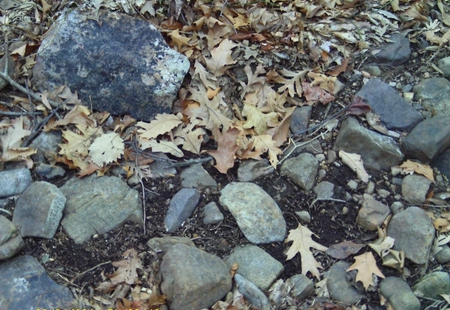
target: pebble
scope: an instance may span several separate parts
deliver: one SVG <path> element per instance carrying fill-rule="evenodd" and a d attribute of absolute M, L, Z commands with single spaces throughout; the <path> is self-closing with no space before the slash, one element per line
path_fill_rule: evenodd
<path fill-rule="evenodd" d="M 330 268 L 329 273 L 327 280 L 327 286 L 330 296 L 333 300 L 341 302 L 347 304 L 354 304 L 360 301 L 364 296 L 363 294 L 359 293 L 349 280 L 348 282 L 346 275 L 347 274 L 346 270 L 352 265 L 350 263 L 342 261 L 338 261 Z"/>
<path fill-rule="evenodd" d="M 316 195 L 318 199 L 323 199 L 332 198 L 334 195 L 334 184 L 330 182 L 326 181 L 323 181 L 319 183 L 313 188 L 313 190 Z"/>
<path fill-rule="evenodd" d="M 249 244 L 242 246 L 238 246 L 234 248 L 232 253 L 227 257 L 224 260 L 230 268 L 236 263 L 238 264 L 237 274 L 241 275 L 263 290 L 267 290 L 270 286 L 278 277 L 284 269 L 283 265 L 263 250 L 257 246 Z"/>
<path fill-rule="evenodd" d="M 276 202 L 265 191 L 255 184 L 247 182 L 234 182 L 229 184 L 222 189 L 219 201 L 222 206 L 231 212 L 232 216 L 236 219 L 237 224 L 242 232 L 249 241 L 255 244 L 258 244 L 284 241 L 286 233 L 286 223 L 281 211 Z"/>
<path fill-rule="evenodd" d="M 298 211 L 300 212 L 295 212 L 296 214 L 303 223 L 310 223 L 311 219 L 311 216 L 309 212 L 307 211 Z"/>
<path fill-rule="evenodd" d="M 388 301 L 393 310 L 421 310 L 421 305 L 419 299 L 414 295 L 411 289 L 406 282 L 399 278 L 395 277 L 387 277 L 381 281 L 379 285 L 381 295 L 383 295 Z"/>
<path fill-rule="evenodd" d="M 297 107 L 292 115 L 290 125 L 290 130 L 291 130 L 293 134 L 299 134 L 305 131 L 308 127 L 309 122 L 312 110 L 312 106 L 304 106 L 302 107 Z"/>
<path fill-rule="evenodd" d="M 375 188 L 375 184 L 371 181 L 369 182 L 368 183 L 366 189 L 366 193 L 370 195 L 372 195 L 374 192 Z"/>
<path fill-rule="evenodd" d="M 22 169 L 17 169 L 4 171 L 0 172 L 0 198 L 4 197 L 8 197 L 20 194 L 32 183 L 32 179 L 31 174 L 29 169 L 25 168 L 20 168 Z"/>
<path fill-rule="evenodd" d="M 200 199 L 200 193 L 197 189 L 191 188 L 183 188 L 174 195 L 169 204 L 169 207 L 165 217 L 164 222 L 165 228 L 167 232 L 172 232 L 179 228 L 182 224 L 194 211 L 197 206 Z"/>
<path fill-rule="evenodd" d="M 297 274 L 287 279 L 286 284 L 292 288 L 290 292 L 290 293 L 296 300 L 300 301 L 305 299 L 310 296 L 314 293 L 314 282 L 303 274 Z"/>
<path fill-rule="evenodd" d="M 402 202 L 398 201 L 396 201 L 392 203 L 390 207 L 391 210 L 394 215 L 404 210 L 405 208 L 405 207 Z"/>
<path fill-rule="evenodd" d="M 358 184 L 355 180 L 352 180 L 348 181 L 347 185 L 350 189 L 355 190 L 358 188 Z"/>
<path fill-rule="evenodd" d="M 437 253 L 435 255 L 436 260 L 440 263 L 442 264 L 450 262 L 450 247 L 447 245 L 443 245 L 441 250 Z"/>
<path fill-rule="evenodd" d="M 438 77 L 436 78 L 432 78 L 424 79 L 417 84 L 413 89 L 415 93 L 418 100 L 420 100 L 422 106 L 431 112 L 433 116 L 450 116 L 450 81 L 445 78 Z"/>
<path fill-rule="evenodd" d="M 14 256 L 17 253 L 25 246 L 24 242 L 20 234 L 18 229 L 16 228 L 14 224 L 5 217 L 0 214 L 0 261 Z"/>
<path fill-rule="evenodd" d="M 360 209 L 356 220 L 357 224 L 366 229 L 371 231 L 375 231 L 379 227 L 381 227 L 386 218 L 390 214 L 390 210 L 388 206 L 376 200 L 369 194 L 364 194 L 363 199 L 362 207 Z"/>
<path fill-rule="evenodd" d="M 65 171 L 62 167 L 47 164 L 39 163 L 35 168 L 36 173 L 43 178 L 48 179 L 53 179 L 64 176 L 66 172 Z"/>
<path fill-rule="evenodd" d="M 449 79 L 450 77 L 450 57 L 447 57 L 443 58 L 438 61 L 438 65 L 439 69 L 443 72 L 445 78 Z"/>
<path fill-rule="evenodd" d="M 152 238 L 147 242 L 147 246 L 157 253 L 162 252 L 167 252 L 173 245 L 181 243 L 186 245 L 195 247 L 195 245 L 192 241 L 192 240 L 186 237 L 168 236 L 160 238 Z"/>
<path fill-rule="evenodd" d="M 195 164 L 188 168 L 183 170 L 180 175 L 182 187 L 187 188 L 194 187 L 200 189 L 204 189 L 208 188 L 213 191 L 217 191 L 217 183 L 209 174 L 203 167 L 201 164 Z"/>
<path fill-rule="evenodd" d="M 292 158 L 288 158 L 282 165 L 281 168 L 281 174 L 289 177 L 292 181 L 305 190 L 310 190 L 314 186 L 315 180 L 318 170 L 319 163 L 313 155 L 309 153 L 304 153 Z"/>
<path fill-rule="evenodd" d="M 246 160 L 242 162 L 239 166 L 238 171 L 238 180 L 242 182 L 247 182 L 255 180 L 263 176 L 271 174 L 276 170 L 272 167 L 267 159 L 262 160 Z"/>
<path fill-rule="evenodd" d="M 269 310 L 271 309 L 269 301 L 265 294 L 254 284 L 239 274 L 236 274 L 234 278 L 237 286 L 238 290 L 251 305 L 260 310 Z"/>
<path fill-rule="evenodd" d="M 404 199 L 412 204 L 421 204 L 426 200 L 428 191 L 432 181 L 425 177 L 420 175 L 412 174 L 414 175 L 408 175 L 404 177 L 401 188 Z"/>
<path fill-rule="evenodd" d="M 418 297 L 437 300 L 443 300 L 441 294 L 449 294 L 450 290 L 450 277 L 448 273 L 440 271 L 436 271 L 426 275 L 415 284 L 412 288 L 414 294 Z"/>
<path fill-rule="evenodd" d="M 207 225 L 212 224 L 216 224 L 224 220 L 224 216 L 215 202 L 211 202 L 206 205 L 205 205 L 203 213 L 203 223 Z"/>

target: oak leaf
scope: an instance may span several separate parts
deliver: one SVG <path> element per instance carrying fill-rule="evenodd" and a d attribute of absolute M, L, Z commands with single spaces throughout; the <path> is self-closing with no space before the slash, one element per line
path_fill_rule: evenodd
<path fill-rule="evenodd" d="M 322 103 L 322 104 L 326 104 L 330 102 L 335 100 L 335 97 L 333 96 L 329 93 L 318 86 L 313 86 L 312 83 L 302 82 L 302 87 L 304 92 L 304 96 L 308 103 L 314 103 L 318 101 Z"/>
<path fill-rule="evenodd" d="M 356 281 L 361 281 L 363 284 L 366 291 L 371 285 L 373 286 L 375 285 L 373 281 L 372 275 L 374 274 L 379 277 L 386 278 L 379 269 L 376 264 L 376 262 L 372 252 L 367 252 L 363 254 L 355 257 L 355 262 L 345 271 L 357 270 L 358 272 L 356 277 Z"/>
<path fill-rule="evenodd" d="M 184 127 L 179 126 L 175 129 L 173 133 L 176 138 L 175 138 L 174 142 L 178 145 L 182 145 L 182 149 L 191 152 L 195 154 L 200 154 L 201 149 L 201 145 L 204 139 L 203 138 L 206 132 L 203 128 L 197 126 L 193 120 L 188 126 Z"/>
<path fill-rule="evenodd" d="M 228 170 L 234 166 L 235 161 L 236 157 L 236 153 L 238 146 L 236 143 L 236 139 L 240 132 L 238 128 L 233 127 L 228 129 L 225 133 L 221 133 L 217 128 L 213 138 L 217 141 L 218 145 L 217 150 L 210 150 L 206 152 L 214 157 L 216 161 L 216 165 L 214 166 L 220 173 L 226 174 Z"/>
<path fill-rule="evenodd" d="M 139 145 L 142 150 L 146 149 L 151 148 L 153 152 L 157 152 L 168 153 L 172 154 L 172 155 L 180 158 L 184 156 L 183 152 L 179 149 L 175 142 L 171 141 L 162 140 L 150 139 L 138 139 Z"/>
<path fill-rule="evenodd" d="M 397 168 L 401 169 L 400 173 L 405 174 L 412 174 L 415 172 L 419 174 L 423 175 L 430 180 L 434 182 L 434 176 L 432 168 L 428 165 L 427 164 L 423 164 L 409 160 L 407 160 L 399 166 L 394 168 Z"/>
<path fill-rule="evenodd" d="M 242 111 L 242 115 L 247 117 L 247 121 L 244 123 L 243 128 L 248 129 L 253 128 L 258 135 L 262 135 L 266 132 L 268 127 L 266 123 L 273 122 L 277 122 L 278 118 L 278 113 L 274 112 L 263 114 L 258 108 L 253 106 L 249 104 L 245 104 Z"/>
<path fill-rule="evenodd" d="M 363 162 L 360 155 L 353 153 L 348 153 L 344 151 L 340 150 L 342 151 L 339 151 L 339 156 L 342 160 L 343 164 L 344 163 L 352 169 L 363 182 L 367 183 L 369 179 L 369 175 L 367 173 L 364 168 Z"/>
<path fill-rule="evenodd" d="M 290 231 L 285 243 L 291 241 L 293 242 L 291 246 L 286 254 L 288 260 L 292 259 L 298 252 L 301 257 L 301 264 L 302 274 L 305 275 L 309 272 L 318 279 L 320 279 L 320 274 L 318 268 L 323 268 L 320 263 L 316 261 L 310 248 L 314 248 L 320 251 L 326 251 L 328 248 L 314 241 L 313 241 L 311 237 L 313 233 L 306 227 L 299 224 L 298 228 Z"/>
<path fill-rule="evenodd" d="M 89 148 L 89 154 L 91 157 L 93 163 L 98 166 L 102 168 L 104 164 L 107 164 L 115 161 L 123 155 L 124 147 L 123 139 L 120 136 L 120 135 L 114 132 L 109 132 L 111 133 L 104 134 L 96 138 Z"/>
<path fill-rule="evenodd" d="M 211 50 L 211 58 L 205 58 L 205 60 L 207 67 L 215 76 L 219 76 L 224 74 L 224 73 L 228 68 L 227 66 L 235 63 L 231 55 L 232 53 L 232 49 L 239 46 L 228 39 L 224 39 L 219 45 Z"/>
<path fill-rule="evenodd" d="M 138 129 L 139 137 L 143 139 L 148 139 L 157 138 L 158 136 L 169 132 L 183 122 L 181 120 L 177 115 L 171 114 L 158 114 L 150 123 L 140 122 L 137 123 L 137 126 L 143 129 Z"/>
<path fill-rule="evenodd" d="M 130 285 L 138 283 L 138 276 L 137 269 L 143 269 L 141 261 L 136 250 L 134 249 L 129 249 L 122 254 L 123 260 L 112 262 L 113 266 L 118 268 L 114 273 L 108 276 L 109 280 L 110 281 L 101 283 L 99 289 L 104 290 L 109 289 L 120 284 L 126 284 Z"/>

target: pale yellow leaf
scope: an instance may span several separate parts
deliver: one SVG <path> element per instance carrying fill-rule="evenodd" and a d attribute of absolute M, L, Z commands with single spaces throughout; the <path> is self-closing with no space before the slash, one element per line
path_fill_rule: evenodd
<path fill-rule="evenodd" d="M 362 281 L 363 285 L 366 290 L 372 285 L 373 286 L 375 285 L 373 281 L 372 274 L 374 274 L 379 277 L 386 278 L 379 269 L 377 265 L 376 266 L 376 261 L 372 253 L 373 252 L 367 252 L 363 254 L 355 257 L 355 262 L 345 271 L 357 270 L 358 272 L 356 277 L 356 281 Z"/>
<path fill-rule="evenodd" d="M 145 139 L 138 139 L 139 144 L 142 150 L 146 149 L 151 148 L 153 152 L 159 152 L 172 154 L 174 156 L 179 157 L 183 157 L 184 155 L 183 153 L 173 141 L 158 140 L 152 139 L 149 140 Z"/>
<path fill-rule="evenodd" d="M 89 148 L 89 154 L 94 164 L 100 167 L 103 167 L 103 165 L 115 161 L 123 155 L 124 148 L 124 144 L 122 139 L 118 133 L 112 132 L 110 133 L 104 134 L 96 138 Z"/>
<path fill-rule="evenodd" d="M 363 182 L 367 183 L 369 179 L 369 175 L 367 173 L 364 168 L 363 162 L 360 155 L 353 153 L 348 153 L 344 151 L 340 150 L 342 151 L 339 151 L 339 156 L 342 160 L 343 164 L 344 163 L 352 169 Z"/>
<path fill-rule="evenodd" d="M 223 74 L 228 68 L 228 66 L 235 63 L 231 55 L 232 53 L 232 49 L 239 46 L 228 39 L 224 39 L 219 45 L 219 46 L 211 50 L 211 58 L 205 58 L 205 60 L 207 67 L 215 76 L 219 76 Z"/>
<path fill-rule="evenodd" d="M 415 172 L 424 176 L 430 180 L 434 182 L 434 176 L 432 168 L 429 165 L 411 161 L 412 160 L 407 160 L 399 166 L 397 167 L 401 169 L 401 173 L 404 174 L 411 174 Z"/>
<path fill-rule="evenodd" d="M 183 122 L 181 120 L 177 115 L 171 114 L 158 114 L 150 123 L 140 122 L 137 123 L 137 126 L 143 129 L 138 129 L 139 137 L 143 139 L 148 139 L 157 138 L 158 136 L 169 132 Z"/>

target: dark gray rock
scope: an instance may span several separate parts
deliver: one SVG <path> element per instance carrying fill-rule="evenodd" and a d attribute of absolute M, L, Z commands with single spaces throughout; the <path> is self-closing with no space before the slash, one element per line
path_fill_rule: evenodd
<path fill-rule="evenodd" d="M 11 310 L 34 309 L 72 309 L 75 301 L 69 289 L 63 285 L 59 285 L 48 276 L 44 269 L 34 257 L 26 255 L 14 258 L 0 264 L 0 272 L 3 282 L 0 286 L 0 308 Z"/>
<path fill-rule="evenodd" d="M 407 283 L 401 279 L 396 277 L 387 277 L 381 281 L 379 286 L 381 294 L 387 299 L 393 310 L 421 310 L 420 300 L 414 295 Z"/>
<path fill-rule="evenodd" d="M 19 233 L 19 231 L 14 224 L 5 217 L 0 214 L 0 260 L 3 260 L 12 257 L 19 251 L 23 248 L 24 244 L 23 240 Z"/>
<path fill-rule="evenodd" d="M 450 277 L 447 272 L 437 271 L 426 275 L 415 284 L 412 289 L 414 293 L 417 297 L 423 297 L 428 299 L 432 299 L 436 300 L 443 299 L 442 294 L 449 294 L 450 290 Z"/>
<path fill-rule="evenodd" d="M 438 61 L 438 65 L 439 69 L 443 72 L 445 78 L 450 78 L 450 57 L 446 57 L 444 58 L 443 58 Z"/>
<path fill-rule="evenodd" d="M 56 156 L 59 149 L 59 145 L 62 140 L 62 132 L 58 130 L 56 131 L 42 132 L 32 141 L 29 147 L 37 150 L 37 153 L 32 156 L 33 161 L 40 163 L 44 163 L 46 159 L 51 160 Z"/>
<path fill-rule="evenodd" d="M 417 125 L 403 141 L 402 144 L 402 148 L 406 156 L 420 160 L 427 163 L 445 150 L 450 147 L 450 115 L 445 115 L 443 116 L 436 116 L 425 120 Z"/>
<path fill-rule="evenodd" d="M 346 277 L 346 271 L 350 266 L 352 264 L 342 261 L 338 261 L 330 268 L 329 275 L 327 281 L 327 287 L 331 298 L 336 301 L 339 301 L 346 304 L 354 304 L 362 299 L 364 295 L 358 292 L 352 284 Z"/>
<path fill-rule="evenodd" d="M 167 252 L 173 245 L 181 243 L 186 245 L 195 247 L 195 245 L 189 238 L 185 237 L 167 236 L 168 237 L 156 238 L 152 238 L 147 242 L 147 246 L 156 252 Z"/>
<path fill-rule="evenodd" d="M 312 110 L 312 106 L 305 106 L 301 107 L 297 107 L 291 117 L 290 129 L 293 134 L 298 134 L 305 133 L 307 128 L 308 128 L 310 118 Z"/>
<path fill-rule="evenodd" d="M 238 169 L 238 180 L 242 182 L 247 182 L 252 181 L 260 177 L 273 173 L 275 170 L 270 164 L 267 159 L 259 160 L 254 160 L 250 159 L 241 162 Z"/>
<path fill-rule="evenodd" d="M 12 221 L 19 229 L 23 237 L 28 236 L 52 239 L 59 225 L 65 206 L 66 199 L 60 189 L 50 183 L 42 181 L 36 181 L 29 186 L 20 196 L 16 204 Z"/>
<path fill-rule="evenodd" d="M 203 213 L 203 223 L 207 225 L 212 224 L 216 224 L 220 222 L 224 219 L 224 215 L 223 215 L 215 202 L 211 202 L 206 205 L 205 205 Z"/>
<path fill-rule="evenodd" d="M 33 73 L 35 85 L 42 91 L 52 91 L 61 85 L 67 85 L 73 92 L 77 91 L 79 98 L 87 105 L 97 110 L 108 111 L 114 114 L 129 114 L 140 120 L 149 120 L 159 113 L 170 112 L 173 101 L 190 65 L 188 59 L 183 55 L 169 48 L 155 27 L 146 21 L 116 12 L 100 11 L 98 21 L 91 19 L 85 14 L 75 9 L 61 15 L 48 32 L 41 43 Z"/>
<path fill-rule="evenodd" d="M 336 151 L 343 150 L 349 153 L 356 153 L 360 155 L 365 167 L 380 170 L 389 170 L 392 166 L 399 165 L 403 160 L 404 156 L 394 139 L 369 130 L 360 125 L 358 121 L 352 117 L 350 117 L 344 121 L 336 139 L 333 149 Z"/>
<path fill-rule="evenodd" d="M 450 148 L 448 148 L 439 155 L 435 157 L 435 159 L 431 162 L 431 166 L 436 168 L 444 175 L 450 180 Z"/>
<path fill-rule="evenodd" d="M 425 177 L 420 175 L 412 174 L 414 175 L 408 175 L 404 177 L 401 188 L 403 197 L 405 198 L 405 200 L 412 204 L 419 204 L 423 203 L 426 199 L 432 181 Z"/>
<path fill-rule="evenodd" d="M 309 153 L 303 153 L 295 157 L 289 158 L 282 164 L 281 170 L 281 174 L 287 176 L 294 182 L 302 188 L 308 191 L 314 186 L 315 180 L 317 174 L 319 163 L 313 155 Z"/>
<path fill-rule="evenodd" d="M 193 188 L 183 188 L 174 195 L 170 202 L 168 210 L 164 220 L 165 227 L 166 231 L 171 232 L 175 231 L 193 212 L 197 206 L 200 199 L 200 194 L 198 190 Z"/>
<path fill-rule="evenodd" d="M 289 278 L 286 282 L 288 286 L 292 287 L 290 294 L 295 298 L 300 301 L 308 297 L 314 293 L 314 282 L 303 274 L 298 274 Z"/>
<path fill-rule="evenodd" d="M 9 55 L 8 60 L 8 76 L 13 77 L 15 70 L 15 64 L 12 58 Z M 5 72 L 6 58 L 6 56 L 3 56 L 0 60 L 0 70 L 1 72 Z M 2 78 L 0 78 L 0 90 L 9 85 L 9 82 Z"/>
<path fill-rule="evenodd" d="M 387 228 L 387 235 L 395 239 L 393 250 L 404 251 L 405 257 L 417 264 L 423 264 L 427 263 L 434 238 L 435 230 L 432 220 L 428 216 L 420 207 L 410 207 L 396 214 L 392 217 Z"/>
<path fill-rule="evenodd" d="M 390 208 L 386 205 L 376 200 L 369 194 L 364 194 L 363 198 L 364 197 L 362 205 L 360 209 L 356 220 L 357 224 L 368 230 L 373 231 L 377 230 L 377 227 L 381 227 L 383 223 L 387 217 L 390 213 Z"/>
<path fill-rule="evenodd" d="M 231 288 L 231 277 L 228 266 L 218 257 L 193 247 L 182 244 L 174 244 L 167 252 L 164 256 L 160 268 L 162 277 L 161 292 L 168 297 L 170 310 L 196 310 L 211 307 L 215 302 L 223 297 Z"/>
<path fill-rule="evenodd" d="M 36 166 L 35 171 L 39 176 L 44 178 L 47 179 L 53 179 L 59 177 L 61 177 L 65 175 L 65 171 L 62 167 L 41 163 Z"/>
<path fill-rule="evenodd" d="M 374 113 L 380 116 L 380 121 L 387 129 L 405 131 L 409 132 L 420 122 L 424 119 L 421 114 L 403 99 L 394 88 L 383 82 L 379 79 L 370 79 L 359 91 L 355 96 L 358 96 L 364 99 L 370 106 Z"/>
<path fill-rule="evenodd" d="M 66 207 L 64 211 L 64 217 L 62 221 L 62 225 L 67 234 L 78 244 L 85 242 L 92 236 L 96 234 L 103 234 L 117 228 L 127 221 L 143 224 L 143 220 L 140 196 L 136 190 L 130 189 L 126 183 L 119 178 L 115 177 L 98 177 L 94 175 L 81 179 L 74 177 L 67 181 L 61 189 L 66 198 Z"/>
<path fill-rule="evenodd" d="M 247 182 L 232 182 L 222 189 L 219 201 L 222 206 L 231 212 L 242 232 L 249 241 L 255 244 L 259 244 L 277 242 L 283 241 L 286 234 L 286 223 L 282 213 L 276 202 L 265 191 L 255 184 Z"/>
<path fill-rule="evenodd" d="M 195 164 L 183 170 L 180 176 L 181 178 L 181 183 L 183 187 L 187 188 L 194 187 L 200 189 L 204 189 L 208 188 L 214 191 L 218 190 L 217 189 L 217 183 L 209 174 L 203 167 L 201 164 Z"/>
<path fill-rule="evenodd" d="M 247 244 L 247 245 L 235 247 L 230 255 L 224 259 L 230 269 L 235 262 L 239 265 L 237 272 L 263 290 L 267 290 L 284 269 L 282 264 L 267 253 L 262 249 L 255 245 Z"/>
<path fill-rule="evenodd" d="M 0 172 L 0 197 L 8 197 L 20 194 L 32 183 L 32 180 L 30 170 L 26 168 L 22 168 L 18 169 L 10 170 Z"/>
<path fill-rule="evenodd" d="M 391 42 L 382 47 L 381 50 L 374 55 L 377 61 L 377 62 L 387 64 L 393 65 L 397 66 L 402 64 L 409 60 L 411 52 L 409 39 L 408 39 L 401 34 L 393 34 L 390 38 Z"/>
<path fill-rule="evenodd" d="M 450 81 L 444 78 L 432 78 L 428 79 L 424 79 L 418 84 L 414 88 L 414 92 L 416 93 L 416 97 L 427 110 L 431 111 L 433 116 L 439 116 L 450 115 Z"/>
<path fill-rule="evenodd" d="M 271 309 L 269 301 L 265 294 L 253 283 L 244 277 L 238 274 L 236 274 L 234 278 L 236 283 L 237 289 L 251 305 L 257 309 L 262 310 L 269 310 Z"/>

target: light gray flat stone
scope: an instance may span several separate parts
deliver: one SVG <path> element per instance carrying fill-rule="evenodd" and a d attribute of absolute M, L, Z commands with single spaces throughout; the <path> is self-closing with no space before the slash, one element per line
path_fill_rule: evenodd
<path fill-rule="evenodd" d="M 22 169 L 17 169 L 4 171 L 0 172 L 0 198 L 4 197 L 8 197 L 20 194 L 32 183 L 32 180 L 30 170 L 25 168 L 20 168 Z"/>

